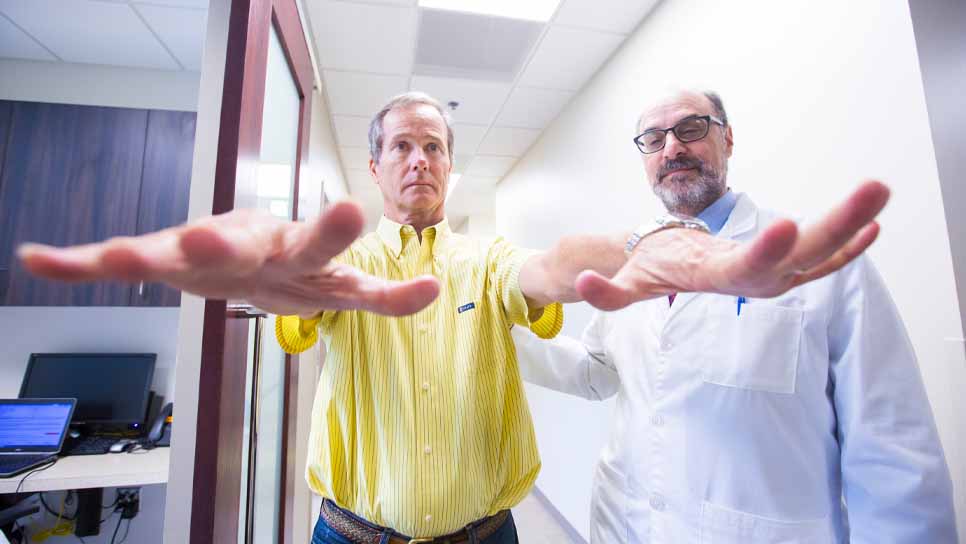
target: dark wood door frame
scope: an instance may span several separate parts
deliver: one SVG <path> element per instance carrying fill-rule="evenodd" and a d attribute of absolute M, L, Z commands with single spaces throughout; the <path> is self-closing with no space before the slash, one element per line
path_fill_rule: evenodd
<path fill-rule="evenodd" d="M 254 206 L 245 195 L 255 195 L 256 169 L 260 153 L 266 70 L 270 29 L 272 24 L 281 42 L 300 96 L 300 116 L 298 138 L 299 157 L 296 163 L 293 218 L 297 217 L 299 177 L 308 154 L 313 71 L 295 0 L 232 0 L 230 14 L 212 214 L 226 213 L 237 206 Z M 204 315 L 190 536 L 191 544 L 236 543 L 238 538 L 238 511 L 241 497 L 242 451 L 249 318 L 228 311 L 225 300 L 206 300 Z M 292 397 L 293 385 L 298 379 L 297 358 L 292 357 L 286 367 L 282 457 L 282 503 L 280 507 L 280 542 L 284 542 L 285 528 L 290 527 L 293 514 L 287 495 L 294 489 L 295 420 L 297 416 Z"/>

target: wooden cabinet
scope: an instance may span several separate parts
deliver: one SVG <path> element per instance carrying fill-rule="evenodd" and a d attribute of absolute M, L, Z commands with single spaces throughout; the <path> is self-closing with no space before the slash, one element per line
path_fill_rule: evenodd
<path fill-rule="evenodd" d="M 149 112 L 136 234 L 143 234 L 186 222 L 187 217 L 194 141 L 196 114 L 189 112 L 161 111 L 153 110 Z M 180 292 L 157 282 L 133 286 L 131 292 L 132 305 L 147 306 L 180 306 Z"/>
<path fill-rule="evenodd" d="M 13 255 L 21 242 L 32 241 L 61 246 L 99 241 L 114 236 L 132 235 L 185 221 L 187 210 L 187 197 L 193 142 L 194 114 L 117 108 L 0 101 L 0 127 L 2 131 L 4 107 L 9 110 L 5 151 L 0 172 L 0 271 L 7 270 L 5 285 L 0 287 L 3 304 L 17 306 L 87 306 L 178 305 L 179 297 L 156 286 L 143 290 L 118 282 L 71 284 L 42 280 L 27 274 Z M 137 296 L 147 291 L 151 296 Z"/>

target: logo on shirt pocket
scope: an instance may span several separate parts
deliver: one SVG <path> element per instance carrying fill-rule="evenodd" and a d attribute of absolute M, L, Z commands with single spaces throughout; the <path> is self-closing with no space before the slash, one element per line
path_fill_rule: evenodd
<path fill-rule="evenodd" d="M 458 313 L 461 314 L 467 311 L 471 310 L 475 308 L 475 303 L 471 302 L 458 307 Z"/>

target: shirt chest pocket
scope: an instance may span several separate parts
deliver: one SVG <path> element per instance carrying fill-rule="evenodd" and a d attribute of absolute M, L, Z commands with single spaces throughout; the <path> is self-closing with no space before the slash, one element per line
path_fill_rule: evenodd
<path fill-rule="evenodd" d="M 703 349 L 702 378 L 707 383 L 736 388 L 776 393 L 793 394 L 795 389 L 801 339 L 805 313 L 799 309 L 757 301 L 743 304 L 738 315 L 736 304 L 711 306 L 707 318 L 708 329 L 705 338 L 707 342 Z"/>

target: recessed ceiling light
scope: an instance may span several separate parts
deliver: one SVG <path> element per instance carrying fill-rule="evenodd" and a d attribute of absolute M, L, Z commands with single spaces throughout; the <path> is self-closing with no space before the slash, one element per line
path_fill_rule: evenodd
<path fill-rule="evenodd" d="M 428 8 L 464 12 L 543 22 L 549 21 L 561 0 L 419 0 L 419 6 Z"/>

